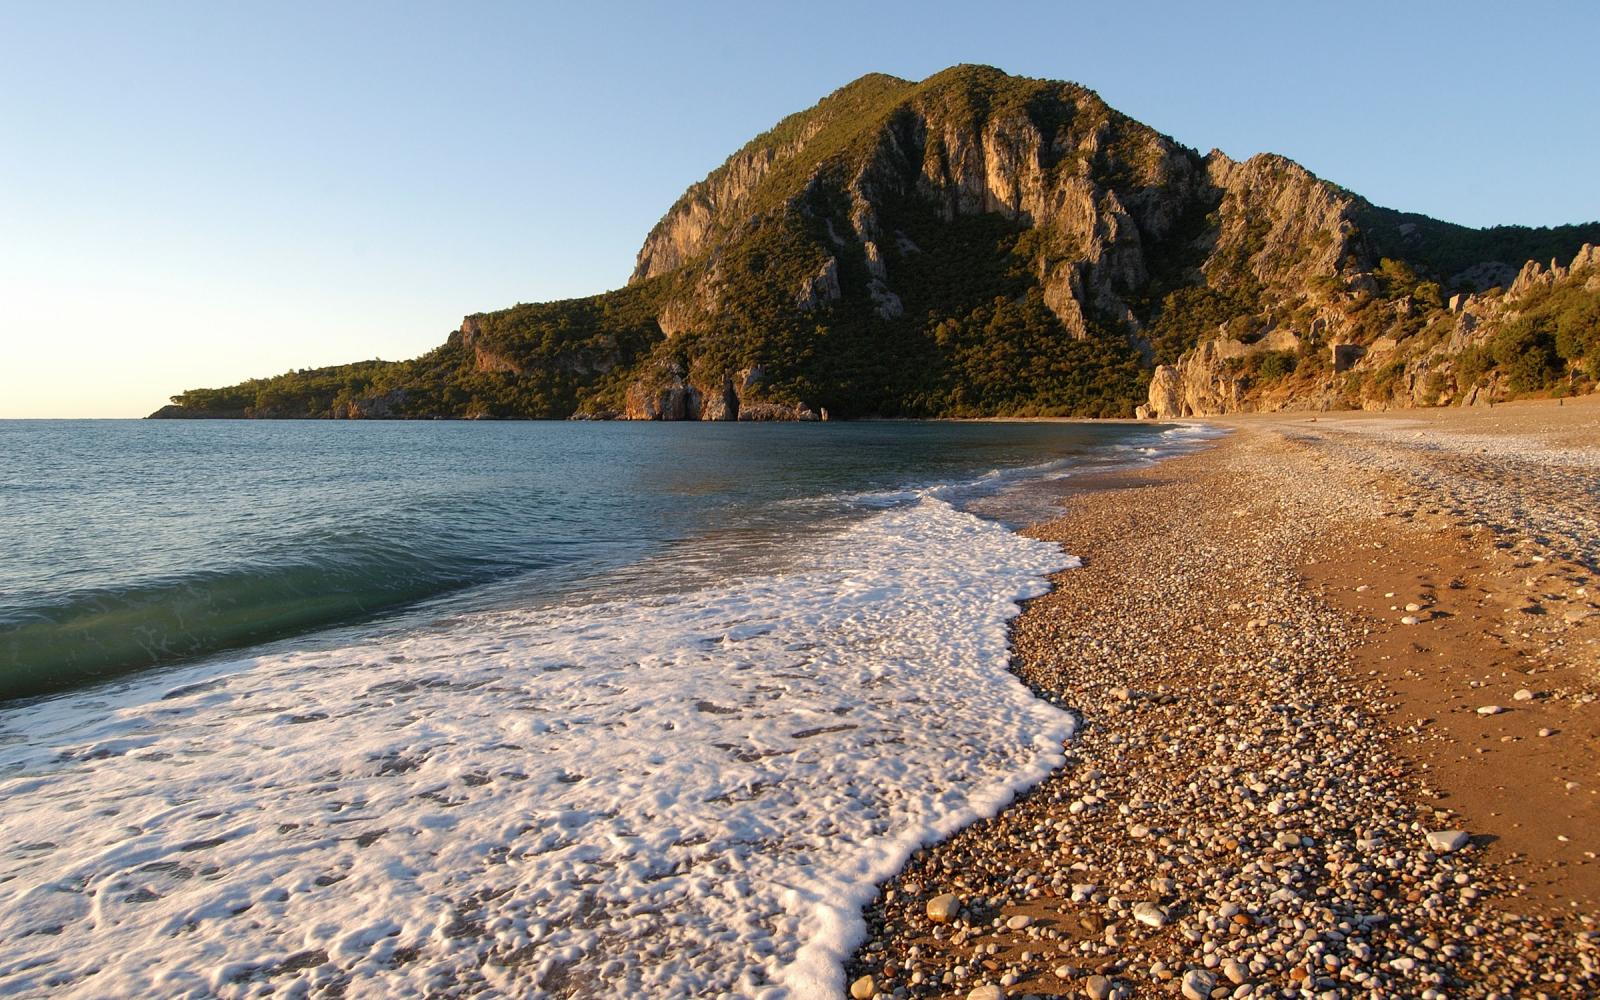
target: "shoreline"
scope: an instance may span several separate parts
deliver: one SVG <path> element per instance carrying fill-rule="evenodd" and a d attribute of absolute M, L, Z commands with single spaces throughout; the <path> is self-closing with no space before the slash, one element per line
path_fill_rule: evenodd
<path fill-rule="evenodd" d="M 0 935 L 0 981 L 13 992 L 81 996 L 154 994 L 546 992 L 552 995 L 833 996 L 865 902 L 916 846 L 950 835 L 1057 766 L 1071 718 L 1036 701 L 1008 672 L 1008 623 L 1068 560 L 1057 546 L 1026 538 L 940 498 L 945 486 L 825 500 L 816 518 L 779 500 L 771 534 L 758 519 L 728 525 L 733 544 L 689 546 L 690 556 L 720 555 L 718 575 L 683 572 L 676 590 L 658 568 L 591 601 L 488 609 L 312 651 L 299 644 L 224 671 L 144 677 L 123 697 L 89 689 L 0 718 L 7 837 Z M 993 454 L 951 485 L 997 496 Z M 797 557 L 762 570 L 744 526 Z M 1076 439 L 1052 434 L 937 434 L 938 441 Z M 1083 434 L 1084 453 L 1099 456 L 1113 435 Z M 121 816 L 102 824 L 72 824 L 73 816 Z M 696 562 L 663 559 L 659 567 L 695 570 Z"/>
<path fill-rule="evenodd" d="M 1586 400 L 1447 412 L 1270 414 L 1201 421 L 1233 431 L 1198 453 L 1069 485 L 1060 518 L 1024 530 L 1084 559 L 1012 621 L 1013 671 L 1044 700 L 1074 709 L 1082 721 L 1063 766 L 999 813 L 914 856 L 865 912 L 869 933 L 845 971 L 852 996 L 974 997 L 1079 996 L 1583 996 L 1600 987 L 1595 774 L 1600 773 L 1600 621 L 1584 537 L 1562 538 L 1563 519 L 1581 521 L 1598 462 L 1600 402 Z M 961 914 L 936 924 L 928 904 L 953 893 Z M 1459 829 L 1470 839 L 1452 851 L 1427 834 Z"/>

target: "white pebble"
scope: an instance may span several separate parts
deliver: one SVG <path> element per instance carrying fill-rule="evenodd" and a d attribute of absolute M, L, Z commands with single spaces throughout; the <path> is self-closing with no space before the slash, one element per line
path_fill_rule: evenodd
<path fill-rule="evenodd" d="M 1466 831 L 1460 830 L 1426 831 L 1426 839 L 1431 849 L 1439 853 L 1450 853 L 1459 849 L 1468 843 L 1470 836 Z"/>

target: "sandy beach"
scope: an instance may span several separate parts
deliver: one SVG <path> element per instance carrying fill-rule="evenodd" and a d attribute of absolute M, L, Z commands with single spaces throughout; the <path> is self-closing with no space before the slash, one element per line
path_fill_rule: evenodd
<path fill-rule="evenodd" d="M 1014 670 L 1042 697 L 1081 716 L 1064 767 L 998 815 L 916 855 L 868 909 L 869 937 L 846 970 L 852 996 L 972 997 L 1582 997 L 1600 992 L 1600 703 L 1600 397 L 1482 409 L 1245 416 L 1218 421 L 1232 432 L 1207 451 L 1128 474 L 1076 483 L 1059 519 L 1029 530 L 1084 559 L 1014 623 Z"/>

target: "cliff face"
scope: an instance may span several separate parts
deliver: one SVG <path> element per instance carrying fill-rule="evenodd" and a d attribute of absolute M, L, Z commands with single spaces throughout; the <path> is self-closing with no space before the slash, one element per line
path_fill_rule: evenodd
<path fill-rule="evenodd" d="M 645 238 L 627 287 L 595 297 L 469 315 L 441 348 L 415 361 L 303 372 L 174 398 L 179 410 L 227 410 L 258 415 L 609 417 L 656 420 L 813 419 L 828 411 L 842 415 L 1132 414 L 1136 403 L 1163 417 L 1267 406 L 1359 405 L 1421 397 L 1350 386 L 1385 358 L 1434 359 L 1417 376 L 1438 386 L 1449 356 L 1481 348 L 1491 310 L 1485 297 L 1445 306 L 1452 292 L 1485 294 L 1483 282 L 1520 270 L 1513 297 L 1555 273 L 1514 259 L 1521 247 L 1558 247 L 1564 260 L 1600 226 L 1476 231 L 1375 207 L 1280 156 L 1260 155 L 1239 163 L 1216 151 L 1204 156 L 1117 112 L 1084 87 L 963 65 L 917 83 L 880 75 L 866 76 L 759 136 L 680 198 Z M 1420 351 L 1415 336 L 1478 315 L 1478 336 Z M 1498 362 L 1471 375 L 1476 385 L 1509 378 Z"/>
<path fill-rule="evenodd" d="M 1038 250 L 1024 257 L 1047 303 L 1071 335 L 1085 338 L 1089 309 L 1135 327 L 1138 323 L 1125 299 L 1149 281 L 1145 242 L 1161 242 L 1195 204 L 1222 197 L 1222 188 L 1209 185 L 1204 162 L 1170 140 L 1106 107 L 1094 94 L 1068 84 L 1040 84 L 1034 103 L 982 110 L 962 87 L 972 82 L 960 76 L 944 85 L 901 86 L 903 102 L 858 129 L 859 160 L 815 165 L 804 186 L 784 201 L 784 209 L 823 225 L 811 241 L 821 264 L 816 275 L 804 276 L 796 305 L 807 312 L 841 297 L 836 255 L 843 251 L 859 259 L 874 314 L 889 321 L 903 313 L 894 264 L 921 249 L 902 232 L 885 230 L 883 204 L 913 201 L 947 223 L 963 216 L 996 215 L 1037 236 Z M 710 238 L 761 222 L 750 214 L 773 164 L 803 161 L 808 142 L 824 131 L 821 122 L 810 122 L 795 142 L 776 150 L 745 150 L 682 198 L 646 239 L 633 277 L 635 283 L 714 255 L 721 248 Z M 688 291 L 663 301 L 664 327 L 681 331 L 689 320 L 715 326 L 720 303 L 714 266 Z M 1056 120 L 1048 135 L 1035 120 L 1043 108 Z"/>
<path fill-rule="evenodd" d="M 714 222 L 734 219 L 768 174 L 774 162 L 791 158 L 805 142 L 802 138 L 798 144 L 778 149 L 763 148 L 741 152 L 707 179 L 692 186 L 648 235 L 638 254 L 630 283 L 670 273 L 708 250 Z"/>
<path fill-rule="evenodd" d="M 1600 248 L 1586 243 L 1567 264 L 1528 262 L 1505 290 L 1454 294 L 1441 306 L 1424 294 L 1385 299 L 1364 275 L 1328 299 L 1298 331 L 1289 324 L 1247 341 L 1223 335 L 1204 341 L 1175 364 L 1156 367 L 1140 416 L 1164 419 L 1264 410 L 1382 409 L 1442 405 L 1484 405 L 1525 393 L 1593 386 L 1600 345 Z"/>

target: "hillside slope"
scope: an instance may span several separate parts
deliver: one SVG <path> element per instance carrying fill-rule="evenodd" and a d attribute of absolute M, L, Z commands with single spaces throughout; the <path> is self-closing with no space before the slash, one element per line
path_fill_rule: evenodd
<path fill-rule="evenodd" d="M 1594 329 L 1561 338 L 1551 326 L 1548 362 L 1513 378 L 1515 348 L 1489 348 L 1514 310 L 1447 304 L 1452 294 L 1504 285 L 1534 254 L 1569 259 L 1600 238 L 1600 225 L 1474 230 L 1374 206 L 1283 158 L 1264 154 L 1239 163 L 1216 151 L 1203 156 L 1113 109 L 1078 84 L 1013 77 L 988 67 L 958 66 L 917 83 L 881 75 L 863 77 L 758 136 L 680 198 L 646 237 L 627 287 L 587 298 L 471 314 L 439 349 L 413 361 L 360 363 L 181 393 L 156 416 L 810 419 L 826 416 L 1130 415 L 1145 401 L 1160 416 L 1259 406 L 1431 402 L 1470 394 L 1542 391 L 1559 378 L 1588 385 L 1597 366 Z M 1400 344 L 1418 336 L 1483 355 L 1471 363 L 1429 363 L 1420 394 L 1377 367 L 1384 337 Z M 1463 314 L 1481 316 L 1471 338 L 1448 341 L 1443 328 Z M 1594 290 L 1579 283 L 1572 300 L 1593 301 Z"/>

